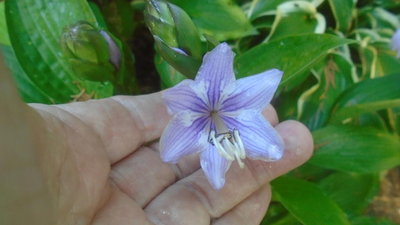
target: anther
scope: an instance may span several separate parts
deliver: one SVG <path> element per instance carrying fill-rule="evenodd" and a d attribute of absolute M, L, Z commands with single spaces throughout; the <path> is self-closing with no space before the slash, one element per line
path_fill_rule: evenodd
<path fill-rule="evenodd" d="M 225 158 L 232 161 L 236 159 L 240 167 L 243 168 L 244 166 L 242 159 L 245 159 L 246 156 L 243 143 L 240 137 L 238 130 L 234 129 L 233 131 L 217 134 L 213 129 L 210 133 L 209 140 L 210 143 L 214 145 L 219 154 Z"/>
<path fill-rule="evenodd" d="M 215 131 L 211 131 L 210 134 L 210 138 L 209 138 L 211 143 L 215 146 L 220 155 L 221 155 L 227 159 L 232 161 L 235 158 L 230 154 L 228 153 L 220 143 L 223 138 L 224 138 L 223 136 L 215 137 Z"/>

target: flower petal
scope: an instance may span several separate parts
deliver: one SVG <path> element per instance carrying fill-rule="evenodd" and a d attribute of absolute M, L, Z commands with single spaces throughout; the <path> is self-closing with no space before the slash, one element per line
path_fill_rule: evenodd
<path fill-rule="evenodd" d="M 236 129 L 239 131 L 239 135 L 243 142 L 246 153 L 247 156 L 253 159 L 258 159 L 266 161 L 274 161 L 278 160 L 283 157 L 284 149 L 284 144 L 282 139 L 274 128 L 270 124 L 261 114 L 260 112 L 253 110 L 248 110 L 235 117 L 229 117 L 225 116 L 221 117 L 230 129 Z"/>
<path fill-rule="evenodd" d="M 198 86 L 196 89 L 197 84 L 192 80 L 186 79 L 188 80 L 184 80 L 174 87 L 169 89 L 164 92 L 162 96 L 165 103 L 170 114 L 175 114 L 181 111 L 189 110 L 193 112 L 202 113 L 206 112 L 208 110 L 207 105 L 205 101 L 209 101 L 207 99 L 203 99 L 201 95 L 199 96 L 197 92 L 202 91 Z M 204 87 L 202 92 L 206 92 Z M 195 86 L 196 90 L 193 89 Z"/>
<path fill-rule="evenodd" d="M 221 111 L 226 112 L 232 112 L 241 110 L 246 109 L 250 109 L 263 110 L 270 102 L 277 88 L 284 72 L 276 69 L 272 69 L 259 74 L 254 75 L 244 78 L 240 79 L 236 81 L 235 89 L 231 95 L 224 100 L 221 106 Z"/>
<path fill-rule="evenodd" d="M 174 116 L 165 129 L 160 139 L 160 149 L 161 159 L 165 162 L 173 163 L 177 163 L 181 157 L 204 149 L 206 144 L 208 144 L 208 134 L 205 130 L 209 130 L 209 126 L 210 122 L 208 117 L 200 116 L 189 111 L 185 111 L 179 113 Z"/>
<path fill-rule="evenodd" d="M 205 175 L 209 181 L 212 187 L 217 190 L 221 189 L 224 186 L 225 182 L 225 175 L 228 170 L 230 166 L 232 161 L 226 159 L 219 154 L 213 145 L 210 144 L 207 150 L 206 150 L 201 153 L 200 160 L 201 166 L 203 170 Z"/>
<path fill-rule="evenodd" d="M 205 81 L 208 86 L 208 91 L 207 95 L 209 100 L 210 105 L 214 108 L 219 101 L 223 91 L 228 85 L 232 83 L 235 79 L 233 68 L 233 62 L 234 54 L 229 45 L 225 43 L 221 43 L 211 51 L 206 54 L 203 59 L 203 62 L 195 79 L 195 81 Z"/>

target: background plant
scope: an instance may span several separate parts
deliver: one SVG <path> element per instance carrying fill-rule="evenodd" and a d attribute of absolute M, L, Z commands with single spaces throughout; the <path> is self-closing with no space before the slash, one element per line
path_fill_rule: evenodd
<path fill-rule="evenodd" d="M 368 215 L 367 209 L 373 198 L 378 195 L 380 182 L 388 170 L 400 165 L 400 61 L 389 47 L 390 39 L 396 28 L 400 28 L 400 2 L 396 0 L 357 1 L 345 0 L 189 0 L 147 0 L 89 0 L 8 0 L 0 2 L 0 47 L 25 102 L 60 103 L 106 97 L 118 94 L 136 94 L 152 92 L 173 86 L 183 79 L 194 77 L 204 54 L 222 41 L 228 42 L 236 52 L 235 70 L 238 77 L 243 77 L 276 67 L 285 73 L 274 102 L 281 120 L 298 118 L 312 130 L 315 143 L 315 154 L 308 163 L 272 183 L 274 197 L 269 210 L 262 224 L 285 225 L 303 224 L 308 225 L 333 225 L 352 224 L 359 225 L 396 224 L 389 220 Z"/>

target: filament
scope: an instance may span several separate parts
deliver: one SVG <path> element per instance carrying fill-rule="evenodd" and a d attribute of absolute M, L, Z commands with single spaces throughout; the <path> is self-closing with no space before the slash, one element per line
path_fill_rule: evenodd
<path fill-rule="evenodd" d="M 232 161 L 236 159 L 240 167 L 243 168 L 244 164 L 242 160 L 245 159 L 246 156 L 242 140 L 241 139 L 239 133 L 237 129 L 232 130 L 234 131 L 230 131 L 223 133 L 218 134 L 213 129 L 210 133 L 210 135 L 209 139 L 210 143 L 214 145 L 217 151 L 220 155 L 228 160 Z"/>

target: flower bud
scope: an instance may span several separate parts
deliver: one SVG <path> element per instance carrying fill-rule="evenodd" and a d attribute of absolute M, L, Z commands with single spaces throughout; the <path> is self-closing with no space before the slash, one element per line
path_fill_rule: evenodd
<path fill-rule="evenodd" d="M 193 22 L 184 10 L 174 5 L 163 0 L 149 0 L 146 7 L 145 14 L 146 22 L 155 39 L 155 44 L 157 52 L 171 65 L 177 70 L 188 77 L 193 77 L 198 69 L 205 49 L 200 38 L 200 34 Z M 181 66 L 183 62 L 185 66 Z"/>
<path fill-rule="evenodd" d="M 157 36 L 165 42 L 169 46 L 174 47 L 178 47 L 178 41 L 176 35 L 176 28 L 175 23 L 167 2 L 163 1 L 153 0 L 149 0 L 145 10 L 145 17 L 147 25 L 153 35 Z"/>
<path fill-rule="evenodd" d="M 202 43 L 200 39 L 200 34 L 192 20 L 186 13 L 186 12 L 177 6 L 162 0 L 149 0 L 145 12 L 146 21 L 149 28 L 153 35 L 158 37 L 166 44 L 170 47 L 181 49 L 193 57 L 201 60 L 203 53 L 204 53 Z"/>
<path fill-rule="evenodd" d="M 160 56 L 178 71 L 186 76 L 186 77 L 190 78 L 194 78 L 200 66 L 200 61 L 188 56 L 188 54 L 182 50 L 178 48 L 176 48 L 170 47 L 159 38 L 156 36 L 154 36 L 155 43 L 155 47 Z"/>
<path fill-rule="evenodd" d="M 64 53 L 76 74 L 86 79 L 94 81 L 113 81 L 117 75 L 118 71 L 121 66 L 121 52 L 119 47 L 111 35 L 105 31 L 96 29 L 94 26 L 86 22 L 79 22 L 65 29 L 61 39 L 61 43 Z"/>

